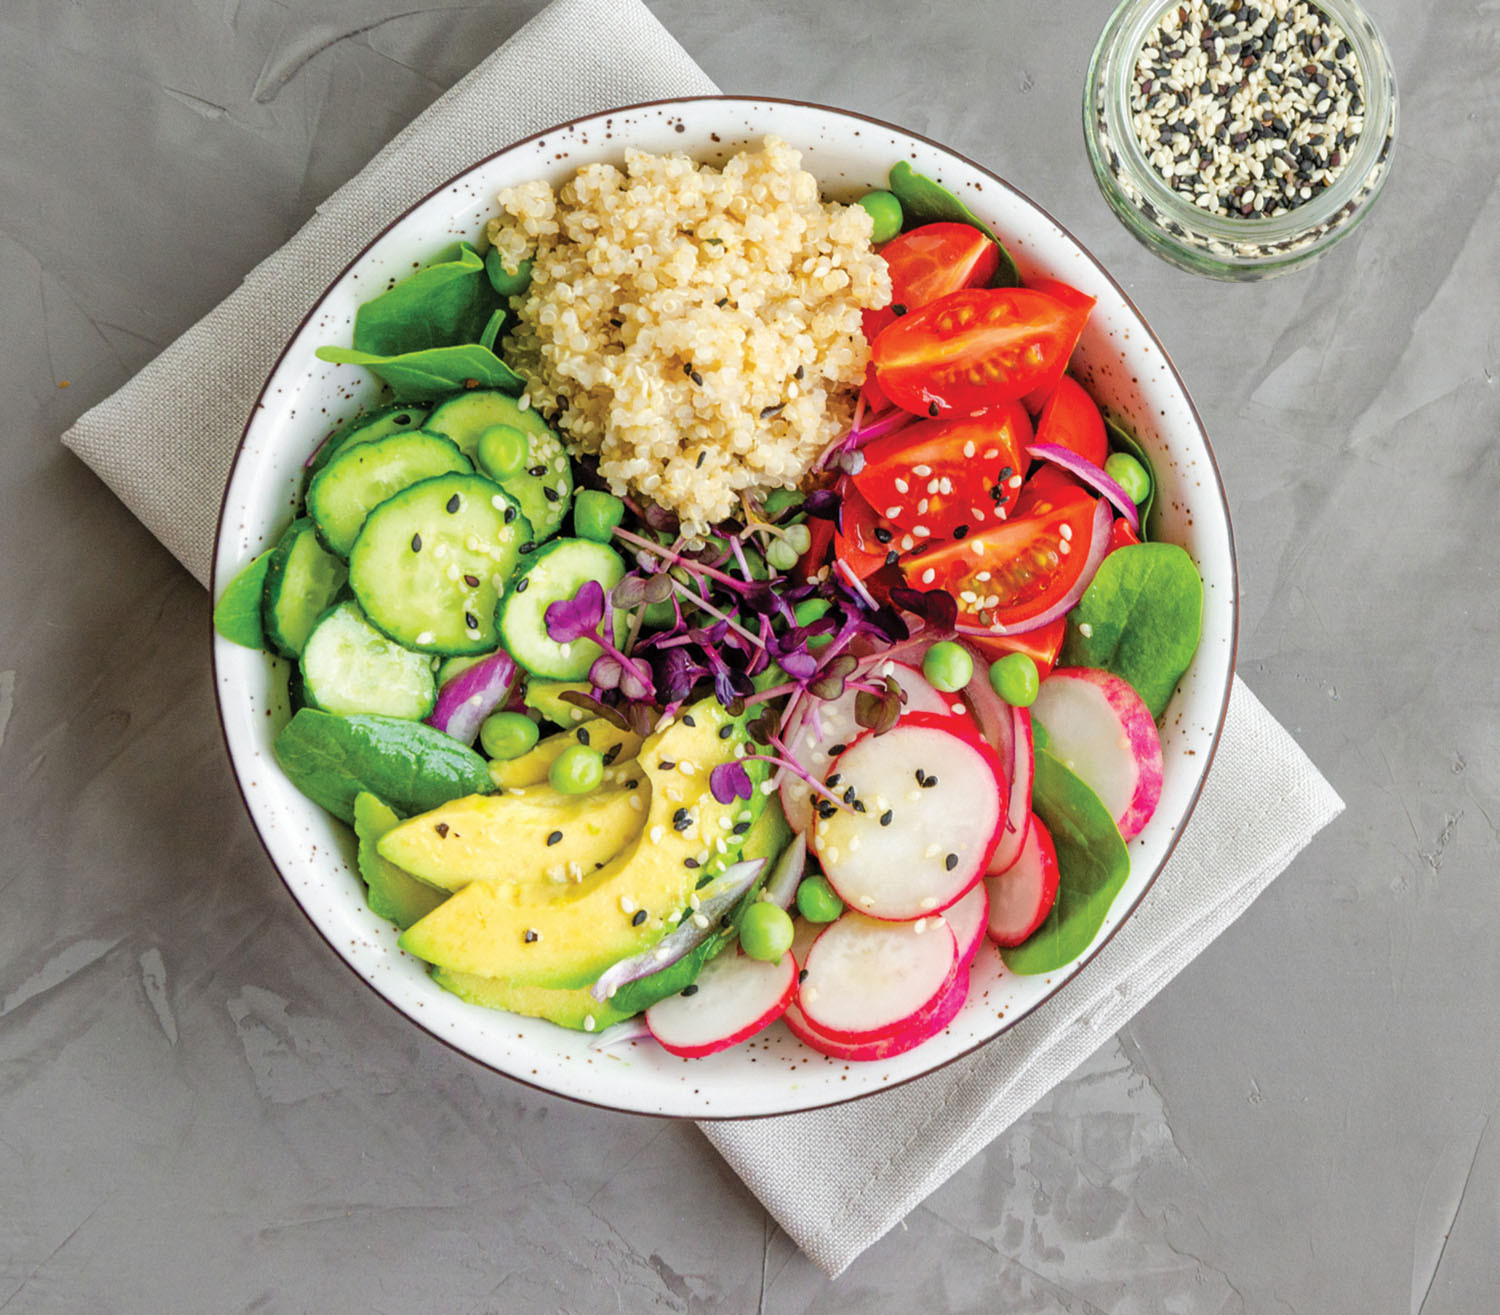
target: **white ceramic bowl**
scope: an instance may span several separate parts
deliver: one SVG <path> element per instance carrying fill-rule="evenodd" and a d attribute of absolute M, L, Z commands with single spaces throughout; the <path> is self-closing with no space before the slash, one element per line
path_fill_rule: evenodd
<path fill-rule="evenodd" d="M 945 1033 L 893 1061 L 849 1065 L 811 1053 L 779 1024 L 749 1043 L 704 1060 L 677 1060 L 646 1040 L 599 1051 L 589 1036 L 466 1004 L 435 986 L 420 963 L 397 948 L 395 930 L 367 910 L 348 832 L 294 789 L 275 765 L 270 742 L 288 714 L 283 663 L 215 638 L 216 687 L 228 749 L 252 820 L 291 894 L 332 948 L 383 997 L 425 1030 L 473 1059 L 529 1084 L 572 1098 L 627 1111 L 710 1118 L 779 1114 L 841 1102 L 929 1072 L 993 1038 L 1062 988 L 1128 917 L 1161 869 L 1200 790 L 1221 727 L 1232 675 L 1236 628 L 1235 567 L 1225 496 L 1207 439 L 1182 381 L 1138 312 L 1095 260 L 1042 210 L 997 177 L 929 140 L 854 114 L 800 103 L 745 98 L 694 98 L 616 110 L 551 130 L 501 151 L 436 190 L 380 233 L 318 301 L 283 353 L 252 412 L 225 496 L 215 559 L 215 596 L 243 564 L 275 539 L 290 517 L 304 459 L 330 428 L 376 398 L 376 386 L 362 369 L 318 362 L 317 345 L 348 342 L 356 307 L 453 240 L 479 237 L 500 188 L 541 176 L 558 182 L 584 163 L 620 160 L 627 145 L 655 152 L 684 151 L 711 163 L 772 133 L 797 146 L 829 198 L 850 199 L 882 181 L 899 158 L 946 183 L 1001 234 L 1024 274 L 1052 273 L 1099 299 L 1074 364 L 1099 400 L 1138 435 L 1154 457 L 1167 537 L 1191 552 L 1207 584 L 1202 645 L 1164 717 L 1165 787 L 1153 822 L 1131 843 L 1132 874 L 1089 952 L 1072 968 L 1040 978 L 1005 974 L 992 947 L 982 950 L 967 1005 Z"/>

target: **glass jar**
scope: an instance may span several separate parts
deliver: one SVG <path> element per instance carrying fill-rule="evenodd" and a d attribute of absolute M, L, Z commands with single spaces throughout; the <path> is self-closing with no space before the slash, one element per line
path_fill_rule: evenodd
<path fill-rule="evenodd" d="M 1221 279 L 1250 280 L 1278 274 L 1312 261 L 1354 228 L 1370 209 L 1385 182 L 1397 127 L 1397 92 L 1386 46 L 1369 18 L 1354 0 L 1307 0 L 1343 30 L 1362 78 L 1363 124 L 1338 175 L 1319 193 L 1280 214 L 1240 216 L 1215 213 L 1196 204 L 1171 186 L 1151 163 L 1135 128 L 1136 65 L 1142 49 L 1168 11 L 1183 6 L 1183 0 L 1124 0 L 1107 23 L 1090 61 L 1084 105 L 1085 136 L 1092 166 L 1104 197 L 1128 229 L 1153 252 L 1183 269 Z"/>

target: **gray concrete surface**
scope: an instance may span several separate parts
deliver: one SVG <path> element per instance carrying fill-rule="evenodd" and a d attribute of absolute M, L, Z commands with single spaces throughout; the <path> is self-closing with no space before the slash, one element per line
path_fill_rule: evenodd
<path fill-rule="evenodd" d="M 439 4 L 398 0 L 8 0 L 0 15 L 0 921 L 0 1309 L 9 1312 L 341 1311 L 1380 1312 L 1477 1315 L 1500 1308 L 1500 1134 L 1490 1127 L 1500 1093 L 1497 680 L 1500 226 L 1500 31 L 1495 4 L 1374 5 L 1397 62 L 1405 114 L 1393 181 L 1368 225 L 1316 268 L 1269 284 L 1228 288 L 1169 270 L 1118 228 L 1089 179 L 1077 120 L 1081 75 L 1107 3 L 655 0 L 656 13 L 725 89 L 823 99 L 928 132 L 1007 174 L 1085 240 L 1118 275 L 1176 356 L 1213 434 L 1235 515 L 1244 597 L 1241 673 L 1332 779 L 1349 810 L 1248 914 L 1079 1072 L 833 1284 L 802 1258 L 690 1127 L 607 1115 L 521 1089 L 430 1042 L 353 982 L 291 905 L 243 816 L 220 745 L 206 661 L 207 599 L 89 472 L 57 445 L 57 435 L 221 297 L 406 121 L 541 6 L 533 0 Z"/>

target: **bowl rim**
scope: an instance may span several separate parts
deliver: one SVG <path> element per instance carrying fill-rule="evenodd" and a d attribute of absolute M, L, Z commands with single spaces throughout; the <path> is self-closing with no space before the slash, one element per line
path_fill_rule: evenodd
<path fill-rule="evenodd" d="M 218 693 L 221 686 L 212 620 L 207 625 L 215 714 L 236 789 L 256 837 L 293 903 L 337 961 L 400 1018 L 473 1064 L 546 1095 L 600 1110 L 662 1120 L 725 1123 L 752 1121 L 833 1108 L 887 1092 L 936 1073 L 976 1053 L 1054 999 L 1092 963 L 1136 912 L 1171 858 L 1197 806 L 1221 742 L 1237 665 L 1240 615 L 1237 554 L 1224 481 L 1203 420 L 1181 374 L 1158 335 L 1119 282 L 1084 243 L 1025 192 L 980 163 L 929 136 L 858 111 L 796 98 L 721 93 L 651 99 L 579 115 L 512 141 L 463 167 L 411 202 L 369 238 L 323 288 L 279 350 L 247 414 L 225 482 L 215 526 L 215 548 L 209 580 L 210 600 L 217 597 L 220 585 L 219 556 L 229 498 L 251 427 L 262 409 L 267 391 L 290 351 L 333 290 L 387 233 L 423 204 L 485 164 L 520 147 L 566 131 L 583 121 L 659 108 L 703 104 L 784 105 L 852 119 L 917 140 L 965 164 L 1028 205 L 1053 224 L 1110 285 L 1138 320 L 1162 357 L 1202 437 L 1227 536 L 1229 571 L 1229 623 L 1227 675 L 1203 768 L 1159 862 L 1144 883 L 1139 894 L 1097 944 L 1071 966 L 1066 977 L 994 1033 L 962 1049 L 932 1067 L 881 1086 L 878 1090 L 835 1097 L 786 1111 L 718 1115 L 631 1110 L 604 1101 L 560 1091 L 505 1070 L 479 1058 L 407 1012 L 366 979 L 323 930 L 293 890 L 258 823 L 240 777 Z"/>

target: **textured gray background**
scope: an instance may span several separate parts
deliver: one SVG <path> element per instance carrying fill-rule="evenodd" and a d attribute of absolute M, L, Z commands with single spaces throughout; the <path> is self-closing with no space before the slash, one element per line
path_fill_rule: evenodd
<path fill-rule="evenodd" d="M 1500 1306 L 1500 1133 L 1489 1130 L 1500 1092 L 1497 692 L 1497 303 L 1500 299 L 1500 39 L 1496 3 L 1374 6 L 1396 60 L 1404 111 L 1395 175 L 1369 224 L 1317 267 L 1262 286 L 1219 286 L 1164 267 L 1118 228 L 1090 181 L 1077 120 L 1083 69 L 1108 7 L 1103 1 L 655 0 L 653 10 L 724 89 L 817 99 L 875 114 L 939 138 L 1011 177 L 1089 245 L 1125 284 L 1172 352 L 1210 426 L 1235 515 L 1243 593 L 1241 672 L 1347 799 L 1348 811 L 1237 924 L 1100 1053 L 833 1284 L 801 1257 L 691 1127 L 604 1114 L 531 1092 L 472 1065 L 411 1029 L 337 964 L 286 896 L 243 815 L 219 741 L 207 665 L 207 598 L 56 437 L 226 293 L 403 124 L 540 7 L 538 0 L 422 5 L 413 0 L 6 0 L 0 16 L 0 983 L 0 1308 L 8 1312 L 254 1310 L 508 1311 L 1490 1312 Z"/>

